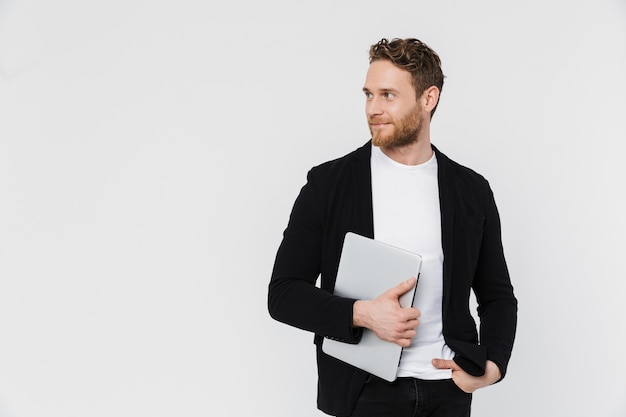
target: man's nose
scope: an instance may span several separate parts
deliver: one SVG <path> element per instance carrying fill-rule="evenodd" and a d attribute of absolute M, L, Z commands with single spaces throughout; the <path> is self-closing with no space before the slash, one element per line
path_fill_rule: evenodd
<path fill-rule="evenodd" d="M 366 112 L 367 116 L 373 116 L 382 114 L 382 106 L 380 102 L 380 100 L 375 97 L 366 102 Z"/>

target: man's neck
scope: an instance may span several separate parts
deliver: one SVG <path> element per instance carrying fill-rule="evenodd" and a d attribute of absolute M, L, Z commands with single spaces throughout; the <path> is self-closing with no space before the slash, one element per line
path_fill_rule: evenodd
<path fill-rule="evenodd" d="M 399 163 L 405 165 L 419 165 L 424 163 L 431 159 L 433 152 L 429 138 L 422 138 L 411 144 L 400 147 L 389 147 L 381 146 L 381 151 L 390 158 Z"/>

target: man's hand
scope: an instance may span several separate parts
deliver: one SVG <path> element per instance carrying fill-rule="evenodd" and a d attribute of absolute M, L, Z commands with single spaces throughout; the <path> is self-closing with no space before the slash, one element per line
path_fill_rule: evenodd
<path fill-rule="evenodd" d="M 453 360 L 433 359 L 432 364 L 435 368 L 442 369 L 452 369 L 452 378 L 455 384 L 463 391 L 467 393 L 472 393 L 478 389 L 488 386 L 498 381 L 501 377 L 501 373 L 499 367 L 493 362 L 487 359 L 485 373 L 483 376 L 477 377 L 470 375 L 461 369 Z"/>
<path fill-rule="evenodd" d="M 416 334 L 415 328 L 419 325 L 419 321 L 420 311 L 415 308 L 402 308 L 399 303 L 399 297 L 411 290 L 416 284 L 416 279 L 412 278 L 388 290 L 373 300 L 359 300 L 354 303 L 353 310 L 353 324 L 357 327 L 364 327 L 373 331 L 379 338 L 399 345 L 403 347 L 409 346 L 411 340 Z"/>

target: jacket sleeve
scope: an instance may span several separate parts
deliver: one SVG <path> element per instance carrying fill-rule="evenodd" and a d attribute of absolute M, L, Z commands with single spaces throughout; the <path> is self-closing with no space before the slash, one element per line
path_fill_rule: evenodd
<path fill-rule="evenodd" d="M 487 183 L 485 195 L 485 222 L 483 226 L 483 237 L 474 279 L 473 286 L 478 305 L 478 312 L 480 320 L 480 344 L 487 350 L 487 359 L 497 364 L 501 371 L 502 379 L 505 375 L 512 350 L 516 331 L 517 319 L 517 300 L 514 295 L 502 247 L 500 219 L 491 190 Z"/>
<path fill-rule="evenodd" d="M 278 249 L 268 289 L 268 307 L 270 315 L 276 320 L 301 329 L 314 332 L 318 335 L 356 344 L 362 332 L 352 326 L 352 318 L 354 299 L 344 298 L 332 295 L 329 291 L 316 286 L 316 282 L 323 269 L 325 225 L 329 215 L 326 211 L 328 196 L 319 185 L 325 182 L 319 178 L 324 175 L 314 168 L 308 173 L 307 182 L 301 190 L 295 202 L 281 243 Z"/>

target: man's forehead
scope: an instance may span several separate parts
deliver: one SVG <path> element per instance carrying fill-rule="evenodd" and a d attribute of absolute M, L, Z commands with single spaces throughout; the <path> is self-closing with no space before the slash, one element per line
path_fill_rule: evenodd
<path fill-rule="evenodd" d="M 371 63 L 366 75 L 364 89 L 389 90 L 401 88 L 407 84 L 412 84 L 411 74 L 406 70 L 398 67 L 389 61 L 378 60 Z"/>

